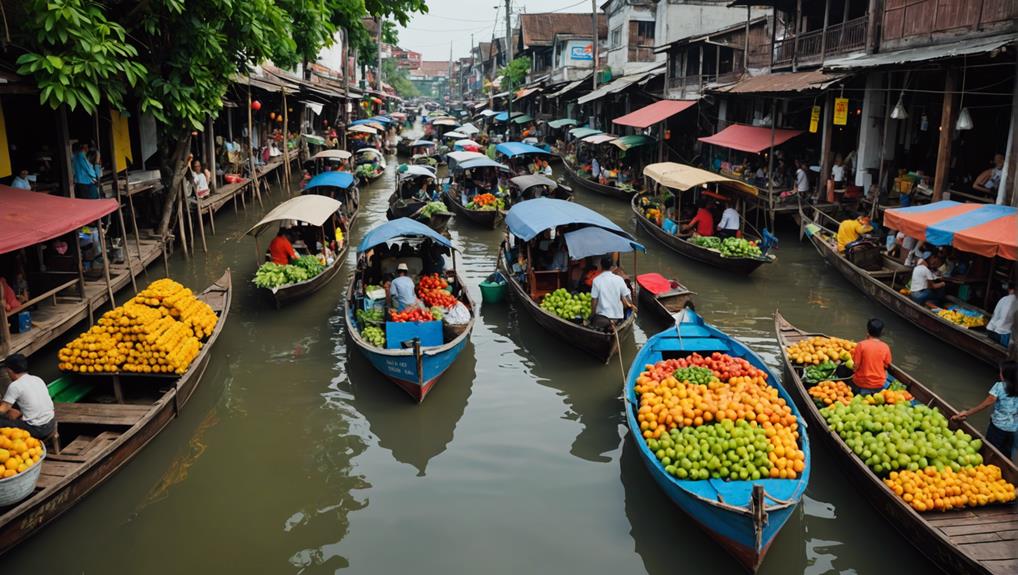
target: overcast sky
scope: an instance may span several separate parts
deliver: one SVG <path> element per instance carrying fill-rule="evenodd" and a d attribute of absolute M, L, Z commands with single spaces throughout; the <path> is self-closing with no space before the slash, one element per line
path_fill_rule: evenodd
<path fill-rule="evenodd" d="M 470 50 L 472 32 L 474 42 L 491 41 L 493 33 L 496 37 L 505 33 L 504 0 L 428 0 L 429 14 L 416 16 L 407 28 L 401 28 L 399 32 L 399 45 L 403 48 L 421 52 L 424 60 L 449 60 L 451 43 L 453 58 L 467 56 Z M 590 12 L 591 0 L 512 0 L 513 12 Z M 604 0 L 598 0 L 599 5 Z"/>

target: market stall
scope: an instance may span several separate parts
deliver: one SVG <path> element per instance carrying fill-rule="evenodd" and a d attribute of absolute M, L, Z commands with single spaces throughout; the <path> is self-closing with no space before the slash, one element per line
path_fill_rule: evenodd
<path fill-rule="evenodd" d="M 493 229 L 502 217 L 509 203 L 509 199 L 504 190 L 506 186 L 500 184 L 508 179 L 510 172 L 508 167 L 484 156 L 450 162 L 450 180 L 444 190 L 444 201 L 454 212 L 479 225 Z"/>

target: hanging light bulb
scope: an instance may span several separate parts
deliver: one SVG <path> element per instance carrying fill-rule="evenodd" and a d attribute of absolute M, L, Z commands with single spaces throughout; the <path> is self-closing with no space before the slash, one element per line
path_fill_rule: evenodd
<path fill-rule="evenodd" d="M 956 122 L 955 129 L 960 131 L 963 130 L 969 130 L 974 127 L 973 122 L 967 107 L 963 107 Z"/>
<path fill-rule="evenodd" d="M 899 97 L 899 98 L 890 115 L 890 119 L 900 120 L 908 119 L 908 115 L 903 104 L 903 93 Z"/>

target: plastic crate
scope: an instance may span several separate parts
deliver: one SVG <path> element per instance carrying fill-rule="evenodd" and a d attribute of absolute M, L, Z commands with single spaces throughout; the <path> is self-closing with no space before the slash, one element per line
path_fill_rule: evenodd
<path fill-rule="evenodd" d="M 442 321 L 432 321 L 428 322 L 385 322 L 386 349 L 402 349 L 402 343 L 418 338 L 422 347 L 440 346 L 444 343 Z"/>

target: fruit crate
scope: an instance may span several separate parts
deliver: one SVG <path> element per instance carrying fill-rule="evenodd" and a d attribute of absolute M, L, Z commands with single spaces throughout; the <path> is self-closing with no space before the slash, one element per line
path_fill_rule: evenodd
<path fill-rule="evenodd" d="M 0 479 L 0 507 L 4 507 L 12 505 L 28 497 L 33 491 L 38 481 L 41 471 L 43 463 L 47 455 L 47 451 L 44 443 L 40 442 L 42 453 L 38 462 L 23 472 L 8 478 Z"/>
<path fill-rule="evenodd" d="M 406 342 L 419 337 L 422 347 L 440 346 L 444 344 L 442 322 L 437 320 L 428 322 L 385 322 L 386 349 L 402 349 L 402 342 Z"/>

